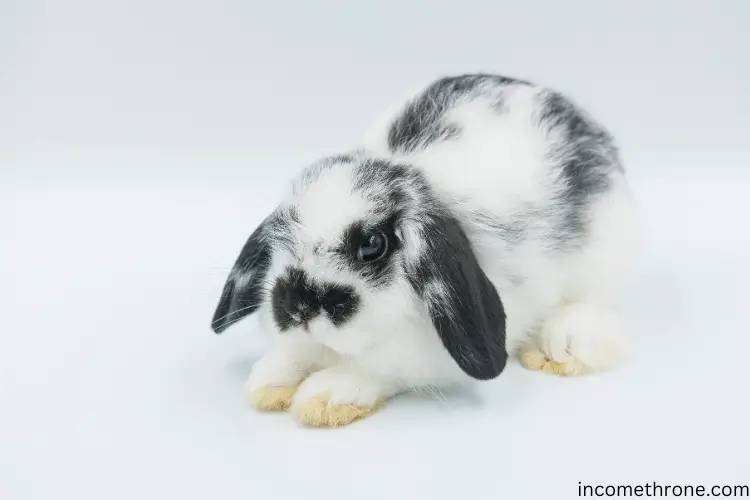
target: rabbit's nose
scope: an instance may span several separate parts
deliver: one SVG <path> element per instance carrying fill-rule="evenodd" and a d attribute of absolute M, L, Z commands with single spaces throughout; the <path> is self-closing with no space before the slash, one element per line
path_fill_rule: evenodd
<path fill-rule="evenodd" d="M 294 305 L 289 312 L 289 315 L 295 322 L 300 324 L 305 327 L 309 321 L 318 313 L 310 305 L 303 302 L 301 302 Z"/>

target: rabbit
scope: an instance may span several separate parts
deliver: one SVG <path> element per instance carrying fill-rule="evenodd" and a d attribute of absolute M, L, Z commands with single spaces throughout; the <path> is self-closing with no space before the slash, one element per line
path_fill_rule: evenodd
<path fill-rule="evenodd" d="M 242 248 L 226 280 L 210 327 L 217 334 L 252 314 L 274 343 L 252 369 L 244 389 L 252 406 L 262 411 L 288 411 L 302 426 L 341 427 L 370 416 L 401 392 L 496 380 L 512 360 L 528 369 L 567 377 L 610 370 L 620 365 L 627 351 L 625 328 L 615 305 L 628 282 L 638 247 L 636 208 L 619 151 L 610 132 L 559 91 L 529 81 L 495 74 L 461 74 L 441 77 L 408 95 L 377 118 L 355 147 L 311 162 L 287 185 L 278 206 L 259 223 Z"/>

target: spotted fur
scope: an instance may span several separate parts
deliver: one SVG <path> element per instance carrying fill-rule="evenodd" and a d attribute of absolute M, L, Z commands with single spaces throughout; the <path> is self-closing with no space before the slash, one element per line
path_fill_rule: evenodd
<path fill-rule="evenodd" d="M 250 377 L 252 387 L 301 381 L 314 370 L 332 370 L 341 375 L 341 387 L 318 388 L 344 394 L 356 404 L 362 396 L 345 388 L 355 379 L 382 398 L 419 386 L 496 378 L 502 373 L 511 354 L 524 346 L 536 346 L 552 359 L 570 355 L 594 369 L 612 366 L 621 351 L 610 309 L 625 282 L 638 239 L 633 207 L 618 150 L 610 133 L 570 99 L 554 90 L 527 81 L 496 75 L 455 75 L 437 80 L 386 111 L 351 151 L 315 161 L 292 180 L 290 192 L 247 240 L 225 285 L 212 325 L 217 334 L 241 318 L 257 312 L 265 331 L 277 340 L 263 365 Z M 384 252 L 372 261 L 361 260 L 357 249 L 373 232 L 388 239 Z M 586 338 L 577 336 L 576 321 L 590 321 L 580 327 Z M 322 375 L 313 380 L 339 380 Z"/>

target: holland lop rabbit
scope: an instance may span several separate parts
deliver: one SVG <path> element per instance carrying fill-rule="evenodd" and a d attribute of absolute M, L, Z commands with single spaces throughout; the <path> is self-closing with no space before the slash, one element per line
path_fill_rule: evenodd
<path fill-rule="evenodd" d="M 248 315 L 257 314 L 263 329 L 273 335 L 273 346 L 254 366 L 245 387 L 254 407 L 264 410 L 289 410 L 301 423 L 314 426 L 342 426 L 369 415 L 395 394 L 409 390 L 499 377 L 512 355 L 529 369 L 561 375 L 575 375 L 612 369 L 625 353 L 623 326 L 613 307 L 632 267 L 638 233 L 634 208 L 621 161 L 611 135 L 587 113 L 559 92 L 527 81 L 483 73 L 440 78 L 381 115 L 356 149 L 308 165 L 291 183 L 287 197 L 257 227 L 244 245 L 227 279 L 211 325 L 217 334 Z"/>

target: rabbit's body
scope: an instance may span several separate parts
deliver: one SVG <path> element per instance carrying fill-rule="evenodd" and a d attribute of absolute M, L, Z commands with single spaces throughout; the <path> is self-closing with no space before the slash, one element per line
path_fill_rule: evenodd
<path fill-rule="evenodd" d="M 519 354 L 525 367 L 564 374 L 610 369 L 622 356 L 624 345 L 620 322 L 612 309 L 634 255 L 636 237 L 633 208 L 616 148 L 606 131 L 558 93 L 532 84 L 492 75 L 466 75 L 438 80 L 378 118 L 360 147 L 347 154 L 319 161 L 294 180 L 292 192 L 247 244 L 229 280 L 213 326 L 218 330 L 259 307 L 264 328 L 275 335 L 276 345 L 254 368 L 247 386 L 257 407 L 291 407 L 302 421 L 317 425 L 338 425 L 358 418 L 392 395 L 413 388 L 497 377 L 505 367 L 507 352 Z M 357 258 L 346 252 L 352 240 Z"/>
<path fill-rule="evenodd" d="M 440 192 L 440 198 L 461 220 L 482 266 L 504 300 L 508 322 L 506 334 L 510 350 L 523 344 L 531 331 L 567 303 L 596 302 L 609 306 L 622 287 L 634 258 L 635 228 L 634 213 L 622 165 L 612 138 L 601 126 L 558 92 L 523 81 L 492 75 L 469 75 L 441 80 L 385 113 L 365 137 L 365 151 L 422 169 L 432 186 Z"/>

